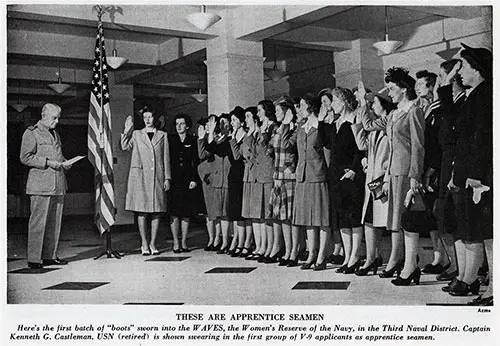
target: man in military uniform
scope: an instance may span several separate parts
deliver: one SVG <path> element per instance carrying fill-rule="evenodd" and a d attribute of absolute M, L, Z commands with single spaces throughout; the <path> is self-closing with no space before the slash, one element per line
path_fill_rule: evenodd
<path fill-rule="evenodd" d="M 61 113 L 61 109 L 58 105 L 47 103 L 42 107 L 41 118 L 34 126 L 28 127 L 23 134 L 20 155 L 21 162 L 30 168 L 26 186 L 26 194 L 30 195 L 31 211 L 29 222 L 27 255 L 29 268 L 39 269 L 46 265 L 63 265 L 69 263 L 65 260 L 59 259 L 56 255 L 61 226 L 64 197 L 67 188 L 65 174 L 65 170 L 70 169 L 71 165 L 66 164 L 62 153 L 60 136 L 54 130 L 58 123 Z"/>

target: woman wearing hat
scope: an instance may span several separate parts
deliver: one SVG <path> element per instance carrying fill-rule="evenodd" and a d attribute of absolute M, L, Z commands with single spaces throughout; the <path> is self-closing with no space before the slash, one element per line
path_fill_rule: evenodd
<path fill-rule="evenodd" d="M 125 209 L 136 213 L 142 243 L 141 250 L 142 255 L 159 254 L 155 244 L 161 213 L 166 212 L 167 205 L 166 200 L 166 193 L 170 188 L 170 181 L 171 177 L 169 145 L 167 133 L 156 129 L 156 119 L 153 112 L 146 108 L 142 109 L 142 115 L 145 126 L 142 130 L 133 130 L 133 121 L 132 116 L 128 116 L 125 122 L 124 130 L 121 136 L 121 150 L 132 150 L 126 198 Z M 147 242 L 146 230 L 151 226 L 151 241 Z"/>
<path fill-rule="evenodd" d="M 375 275 L 379 266 L 383 264 L 378 252 L 378 245 L 382 236 L 382 231 L 387 228 L 388 214 L 388 205 L 387 196 L 381 192 L 381 187 L 372 191 L 369 189 L 370 183 L 384 177 L 389 163 L 389 147 L 385 131 L 373 131 L 369 132 L 364 130 L 362 122 L 365 117 L 374 118 L 385 118 L 397 107 L 388 96 L 380 93 L 370 93 L 366 94 L 363 83 L 360 82 L 358 88 L 362 112 L 361 111 L 356 123 L 351 126 L 353 132 L 359 149 L 367 151 L 367 164 L 365 187 L 365 195 L 363 206 L 362 222 L 365 227 L 366 251 L 367 256 L 364 264 L 355 274 L 359 276 L 365 276 L 372 269 Z M 367 105 L 367 101 L 370 102 L 372 113 L 368 112 Z"/>
<path fill-rule="evenodd" d="M 455 77 L 458 71 L 464 85 L 470 87 L 466 100 L 460 107 L 456 107 L 457 117 L 455 134 L 457 138 L 454 154 L 452 177 L 448 185 L 449 189 L 453 191 L 457 220 L 457 240 L 455 244 L 457 254 L 458 270 L 458 275 L 449 287 L 449 294 L 456 296 L 464 296 L 470 293 L 478 295 L 480 283 L 477 279 L 477 272 L 483 261 L 483 249 L 485 250 L 490 273 L 493 271 L 492 253 L 493 249 L 493 216 L 492 203 L 493 181 L 493 137 L 492 80 L 492 55 L 490 51 L 484 48 L 475 48 L 462 44 L 464 48 L 460 53 L 462 59 L 461 64 L 456 64 L 443 83 L 449 91 L 444 95 L 449 101 L 451 97 L 451 88 L 450 83 Z M 493 290 L 492 275 L 490 275 L 490 281 L 487 291 L 481 296 L 473 301 L 471 305 L 493 305 Z"/>
<path fill-rule="evenodd" d="M 386 130 L 390 151 L 388 168 L 385 175 L 383 188 L 388 194 L 389 201 L 388 220 L 387 228 L 392 231 L 392 246 L 391 253 L 386 270 L 382 271 L 381 277 L 392 277 L 396 271 L 400 275 L 391 282 L 395 285 L 408 285 L 413 281 L 419 285 L 421 273 L 420 269 L 417 265 L 417 253 L 419 237 L 419 233 L 412 229 L 404 230 L 405 259 L 403 269 L 400 260 L 399 249 L 401 245 L 401 217 L 409 203 L 409 199 L 414 197 L 419 191 L 421 187 L 420 180 L 423 174 L 424 154 L 424 131 L 425 121 L 422 109 L 416 106 L 414 101 L 417 97 L 414 87 L 416 82 L 408 73 L 406 69 L 394 67 L 387 70 L 385 79 L 392 101 L 397 104 L 397 109 L 393 110 L 387 118 L 371 119 L 363 119 L 363 125 L 366 130 Z"/>

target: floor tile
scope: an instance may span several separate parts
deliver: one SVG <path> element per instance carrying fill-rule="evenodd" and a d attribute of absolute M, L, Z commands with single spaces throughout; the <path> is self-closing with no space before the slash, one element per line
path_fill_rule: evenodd
<path fill-rule="evenodd" d="M 143 302 L 129 302 L 127 303 L 122 304 L 125 305 L 184 305 L 184 303 L 176 302 L 167 302 L 163 303 L 159 302 L 158 303 L 152 302 L 147 303 Z"/>
<path fill-rule="evenodd" d="M 44 288 L 43 290 L 91 290 L 104 285 L 109 284 L 109 282 L 65 282 L 52 286 Z"/>
<path fill-rule="evenodd" d="M 299 282 L 291 289 L 296 290 L 305 289 L 326 290 L 347 290 L 350 284 L 350 282 L 337 281 L 305 281 L 303 282 Z"/>
<path fill-rule="evenodd" d="M 217 267 L 205 272 L 207 274 L 213 274 L 232 273 L 249 273 L 258 268 L 256 267 Z"/>
<path fill-rule="evenodd" d="M 42 274 L 61 269 L 59 268 L 42 268 L 38 269 L 28 268 L 24 268 L 16 270 L 7 272 L 10 274 Z"/>
<path fill-rule="evenodd" d="M 26 260 L 26 258 L 18 257 L 14 257 L 16 258 L 7 258 L 7 262 L 11 262 L 21 260 Z"/>
<path fill-rule="evenodd" d="M 188 259 L 192 257 L 188 256 L 190 257 L 180 257 L 182 256 L 177 257 L 171 256 L 173 257 L 163 256 L 152 256 L 151 258 L 146 260 L 146 262 L 180 262 Z"/>

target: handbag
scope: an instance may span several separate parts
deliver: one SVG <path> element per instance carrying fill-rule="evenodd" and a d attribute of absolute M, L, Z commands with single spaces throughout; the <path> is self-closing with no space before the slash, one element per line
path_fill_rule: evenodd
<path fill-rule="evenodd" d="M 367 185 L 373 196 L 373 199 L 376 200 L 381 199 L 387 196 L 384 192 L 382 188 L 382 187 L 384 183 L 384 175 L 381 175 L 381 176 L 370 182 Z"/>
<path fill-rule="evenodd" d="M 412 200 L 406 208 L 401 217 L 401 226 L 404 231 L 421 234 L 427 232 L 431 226 L 432 222 L 432 211 L 427 205 L 421 192 L 419 192 L 413 196 Z"/>

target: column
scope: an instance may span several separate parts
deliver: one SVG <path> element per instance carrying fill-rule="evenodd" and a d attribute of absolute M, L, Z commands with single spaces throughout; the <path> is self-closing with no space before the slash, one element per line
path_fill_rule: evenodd
<path fill-rule="evenodd" d="M 264 60 L 261 42 L 254 42 L 237 40 L 232 37 L 230 28 L 224 27 L 221 35 L 213 39 L 207 41 L 207 59 L 205 62 L 207 66 L 208 110 L 209 114 L 218 114 L 231 111 L 237 105 L 244 107 L 255 105 L 264 98 L 264 85 L 263 64 Z"/>
<path fill-rule="evenodd" d="M 377 40 L 371 39 L 358 39 L 352 41 L 352 49 L 345 51 L 334 53 L 336 85 L 342 87 L 351 89 L 357 86 L 359 80 L 363 80 L 365 87 L 375 91 L 380 90 L 384 85 L 384 74 L 382 56 L 378 56 L 378 50 L 371 46 Z"/>

